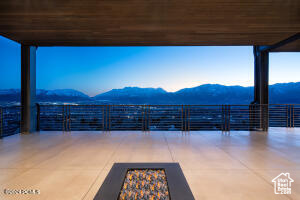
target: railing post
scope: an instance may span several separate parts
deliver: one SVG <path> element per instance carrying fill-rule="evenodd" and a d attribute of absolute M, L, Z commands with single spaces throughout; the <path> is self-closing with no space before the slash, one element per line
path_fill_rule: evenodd
<path fill-rule="evenodd" d="M 148 120 L 148 108 L 147 110 L 148 106 L 149 105 L 145 105 L 145 120 L 144 118 L 145 123 L 144 127 L 145 131 L 148 131 L 148 126 L 147 128 Z"/>
<path fill-rule="evenodd" d="M 227 105 L 224 105 L 224 123 L 225 121 L 224 127 L 224 131 L 227 131 L 228 127 L 228 122 L 227 109 Z"/>
<path fill-rule="evenodd" d="M 142 108 L 142 131 L 143 131 L 147 130 L 145 128 L 145 122 L 146 112 L 145 114 L 146 110 L 145 106 L 147 105 L 143 105 Z"/>
<path fill-rule="evenodd" d="M 105 106 L 101 106 L 102 110 L 102 131 L 105 131 L 105 126 L 104 128 L 105 124 L 104 126 L 105 118 L 105 114 L 104 110 Z"/>
<path fill-rule="evenodd" d="M 108 131 L 109 127 L 108 129 L 108 119 L 109 121 L 108 116 L 108 106 L 110 105 L 105 105 L 104 108 L 104 130 L 107 131 Z"/>
<path fill-rule="evenodd" d="M 187 108 L 186 110 L 187 105 L 184 105 L 184 131 L 187 131 L 187 117 L 186 112 L 187 114 Z"/>
<path fill-rule="evenodd" d="M 71 105 L 69 105 L 68 108 L 68 131 L 71 131 Z"/>
<path fill-rule="evenodd" d="M 63 114 L 62 112 L 63 118 L 63 131 L 69 131 L 70 127 L 70 121 L 69 123 L 70 119 L 70 110 L 69 105 L 64 105 L 62 106 L 62 110 Z"/>
<path fill-rule="evenodd" d="M 4 138 L 3 137 L 3 110 L 1 106 L 0 108 L 0 139 Z"/>
<path fill-rule="evenodd" d="M 269 104 L 266 104 L 265 107 L 265 131 L 267 131 L 269 127 Z"/>
<path fill-rule="evenodd" d="M 62 128 L 64 132 L 65 130 L 65 105 L 63 105 L 62 108 Z"/>
<path fill-rule="evenodd" d="M 184 131 L 184 112 L 183 105 L 181 105 L 181 131 Z"/>
<path fill-rule="evenodd" d="M 287 107 L 287 127 L 290 128 L 294 127 L 294 105 L 286 105 Z"/>
<path fill-rule="evenodd" d="M 148 105 L 147 119 L 147 130 L 150 131 L 150 119 L 151 115 L 150 117 L 151 113 L 151 105 Z"/>
<path fill-rule="evenodd" d="M 184 108 L 184 131 L 187 131 L 187 108 L 186 110 L 187 105 L 185 105 Z"/>
<path fill-rule="evenodd" d="M 294 105 L 291 105 L 291 127 L 294 128 Z"/>
<path fill-rule="evenodd" d="M 142 127 L 143 125 L 142 130 L 145 131 L 149 131 L 149 120 L 150 122 L 149 117 L 150 109 L 150 105 L 143 105 L 143 109 L 142 122 Z"/>
<path fill-rule="evenodd" d="M 249 130 L 253 130 L 252 121 L 253 121 L 252 114 L 252 104 L 250 104 L 248 108 L 249 122 Z"/>
<path fill-rule="evenodd" d="M 36 126 L 37 131 L 40 131 L 40 106 L 37 102 L 36 104 L 37 112 L 37 116 L 36 125 L 37 127 Z"/>
<path fill-rule="evenodd" d="M 229 131 L 230 129 L 230 105 L 224 105 L 224 131 Z"/>
<path fill-rule="evenodd" d="M 190 120 L 189 122 L 190 118 L 190 105 L 188 105 L 187 109 L 188 107 L 187 114 L 188 114 L 187 117 L 187 131 L 190 131 Z"/>
<path fill-rule="evenodd" d="M 65 108 L 65 113 L 66 117 L 65 115 L 66 119 L 66 122 L 65 127 L 66 125 L 65 129 L 66 131 L 70 131 L 68 129 L 69 124 L 68 126 L 69 122 L 69 117 L 68 112 L 69 108 L 68 110 L 68 105 L 66 105 Z"/>
<path fill-rule="evenodd" d="M 227 124 L 227 131 L 230 131 L 230 122 L 231 115 L 230 111 L 231 113 L 231 109 L 230 105 L 227 105 L 227 113 L 228 117 Z"/>
<path fill-rule="evenodd" d="M 110 131 L 111 122 L 110 121 L 110 105 L 108 105 L 108 114 L 107 112 L 108 116 L 108 131 Z"/>
<path fill-rule="evenodd" d="M 226 115 L 224 107 L 224 106 L 223 104 L 221 108 L 222 110 L 222 115 L 221 113 L 222 119 L 222 125 L 221 130 L 224 131 L 226 130 Z"/>
<path fill-rule="evenodd" d="M 287 128 L 290 127 L 290 122 L 289 124 L 290 120 L 290 109 L 289 105 L 286 105 L 286 126 Z"/>

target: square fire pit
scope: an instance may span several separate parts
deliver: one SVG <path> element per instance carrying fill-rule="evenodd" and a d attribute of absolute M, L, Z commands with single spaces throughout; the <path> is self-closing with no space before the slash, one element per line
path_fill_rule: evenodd
<path fill-rule="evenodd" d="M 195 200 L 181 169 L 179 163 L 115 163 L 103 183 L 93 200 L 132 200 L 130 199 L 147 200 Z"/>

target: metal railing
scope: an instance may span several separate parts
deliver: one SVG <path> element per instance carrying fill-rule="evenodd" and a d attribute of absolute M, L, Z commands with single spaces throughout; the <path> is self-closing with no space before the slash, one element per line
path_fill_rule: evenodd
<path fill-rule="evenodd" d="M 37 130 L 46 131 L 104 131 L 127 130 L 140 130 L 144 131 L 167 130 L 188 131 L 211 130 L 219 130 L 223 131 L 236 130 L 267 130 L 268 127 L 300 127 L 300 104 L 293 104 L 245 105 L 41 105 L 37 104 Z M 0 108 L 0 137 L 6 136 L 20 132 L 21 106 L 15 106 L 13 107 L 4 107 Z"/>
<path fill-rule="evenodd" d="M 0 107 L 0 138 L 11 135 L 15 134 L 20 133 L 21 113 L 21 107 L 19 106 L 11 106 L 9 107 Z"/>
<path fill-rule="evenodd" d="M 45 105 L 41 105 L 39 117 L 40 130 L 57 130 L 66 131 L 97 130 L 107 131 L 122 130 L 140 130 L 144 131 L 167 130 L 189 131 L 206 130 L 220 130 L 224 131 L 235 130 L 266 130 L 269 126 L 274 127 L 300 127 L 300 105 L 269 105 L 65 105 L 61 106 Z"/>
<path fill-rule="evenodd" d="M 285 104 L 287 105 L 279 104 L 273 104 L 269 109 L 269 126 L 274 127 L 287 127 L 291 128 L 296 127 L 300 127 L 300 105 L 298 104 Z"/>

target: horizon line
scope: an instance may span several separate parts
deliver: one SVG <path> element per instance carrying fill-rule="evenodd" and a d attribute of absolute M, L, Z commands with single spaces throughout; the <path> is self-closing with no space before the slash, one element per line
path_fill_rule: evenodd
<path fill-rule="evenodd" d="M 236 85 L 228 85 L 216 83 L 206 83 L 197 86 L 185 88 L 182 88 L 175 91 L 169 91 L 161 87 L 148 87 L 130 86 L 125 86 L 122 88 L 114 88 L 101 93 L 97 94 L 93 96 L 87 94 L 79 89 L 66 88 L 62 89 L 44 89 L 38 88 L 35 90 L 45 90 L 49 91 L 62 90 L 74 90 L 82 93 L 90 97 L 95 97 L 95 96 L 109 92 L 113 90 L 121 90 L 127 88 L 132 88 L 149 89 L 161 89 L 169 93 L 175 93 L 181 90 L 186 89 L 190 89 L 198 87 L 205 85 L 219 85 L 229 87 L 233 87 L 235 86 L 247 88 L 250 87 L 254 87 L 254 85 L 250 86 Z M 296 82 L 281 82 L 269 84 L 269 86 L 279 84 L 296 83 L 300 83 L 300 81 Z M 22 88 L 8 88 L 6 89 L 0 89 L 1 90 L 19 90 Z"/>

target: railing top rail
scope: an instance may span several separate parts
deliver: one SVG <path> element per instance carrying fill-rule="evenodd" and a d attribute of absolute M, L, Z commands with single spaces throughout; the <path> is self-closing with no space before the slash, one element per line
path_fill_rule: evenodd
<path fill-rule="evenodd" d="M 285 106 L 289 105 L 300 106 L 300 104 L 80 104 L 76 105 L 70 104 L 63 104 L 65 105 L 59 104 L 52 104 L 54 105 L 46 104 L 39 104 L 37 105 L 44 106 L 66 106 L 75 106 L 73 107 L 80 106 L 112 106 L 110 107 L 119 106 L 125 106 L 123 107 L 130 106 L 205 106 L 209 107 L 224 106 L 252 106 L 250 105 L 257 106 L 276 106 Z"/>
<path fill-rule="evenodd" d="M 60 104 L 47 105 L 43 104 L 39 104 L 37 105 L 44 106 L 75 106 L 73 107 L 80 106 L 117 106 L 212 106 L 210 107 L 217 106 L 242 106 L 259 105 L 296 105 L 300 105 L 300 104 L 106 104 L 81 104 L 77 105 L 67 104 L 62 105 Z"/>
<path fill-rule="evenodd" d="M 38 104 L 36 105 L 47 107 L 56 106 L 60 107 L 65 106 L 106 106 L 108 105 L 94 104 L 81 104 L 77 105 L 69 104 Z"/>
<path fill-rule="evenodd" d="M 300 106 L 300 104 L 268 104 L 271 105 L 289 105 Z"/>

